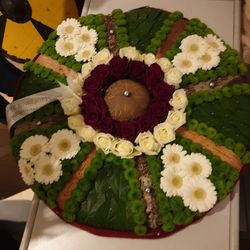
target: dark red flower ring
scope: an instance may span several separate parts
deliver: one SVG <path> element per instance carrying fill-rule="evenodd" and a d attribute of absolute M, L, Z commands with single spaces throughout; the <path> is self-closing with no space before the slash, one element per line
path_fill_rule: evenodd
<path fill-rule="evenodd" d="M 158 124 L 162 122 L 167 118 L 168 112 L 172 108 L 169 102 L 174 91 L 174 87 L 164 82 L 164 73 L 156 62 L 148 67 L 144 62 L 136 61 L 130 61 L 125 57 L 114 56 L 107 65 L 99 65 L 92 70 L 90 75 L 84 82 L 83 89 L 86 94 L 82 97 L 81 112 L 84 117 L 85 123 L 91 126 L 95 129 L 105 133 L 109 133 L 115 136 L 129 140 L 133 143 L 139 132 L 153 131 L 153 128 Z M 131 79 L 145 86 L 150 95 L 150 102 L 146 111 L 144 114 L 130 121 L 117 121 L 112 118 L 110 114 L 107 106 L 104 100 L 104 96 L 107 89 L 111 84 L 122 79 Z"/>

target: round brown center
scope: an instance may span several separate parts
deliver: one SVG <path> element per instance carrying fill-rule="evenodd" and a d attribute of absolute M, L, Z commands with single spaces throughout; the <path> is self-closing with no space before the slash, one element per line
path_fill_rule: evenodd
<path fill-rule="evenodd" d="M 144 114 L 148 106 L 150 101 L 150 97 L 148 92 L 146 88 L 141 84 L 132 80 L 126 79 L 122 79 L 124 80 L 119 80 L 113 83 L 106 91 L 104 99 L 108 107 L 111 116 L 114 120 L 119 121 L 130 121 Z"/>

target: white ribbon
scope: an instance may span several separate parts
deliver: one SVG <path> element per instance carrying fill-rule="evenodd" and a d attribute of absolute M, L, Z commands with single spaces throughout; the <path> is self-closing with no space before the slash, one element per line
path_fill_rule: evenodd
<path fill-rule="evenodd" d="M 82 99 L 74 93 L 69 87 L 59 83 L 60 87 L 37 93 L 17 100 L 7 105 L 6 110 L 6 116 L 8 127 L 9 130 L 17 121 L 30 114 L 44 106 L 54 101 L 59 100 L 60 100 L 67 97 L 73 96 L 78 99 Z"/>

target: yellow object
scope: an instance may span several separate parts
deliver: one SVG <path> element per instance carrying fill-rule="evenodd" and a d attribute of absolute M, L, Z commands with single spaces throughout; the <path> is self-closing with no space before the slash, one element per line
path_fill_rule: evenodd
<path fill-rule="evenodd" d="M 16 23 L 8 19 L 6 23 L 5 31 L 4 36 L 2 47 L 4 51 L 6 51 L 9 56 L 13 56 L 19 59 L 30 59 L 34 58 L 37 53 L 37 49 L 42 45 L 43 39 L 30 20 L 25 23 Z M 78 18 L 77 8 L 74 0 L 58 0 L 54 1 L 48 0 L 29 0 L 32 10 L 32 19 L 33 19 L 53 29 L 55 29 L 62 21 L 68 17 Z"/>

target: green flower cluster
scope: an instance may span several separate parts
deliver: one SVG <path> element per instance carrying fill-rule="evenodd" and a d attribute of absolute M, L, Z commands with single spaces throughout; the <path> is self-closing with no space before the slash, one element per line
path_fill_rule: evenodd
<path fill-rule="evenodd" d="M 96 151 L 96 155 L 92 160 L 89 166 L 87 166 L 84 172 L 84 176 L 79 180 L 77 185 L 75 189 L 71 192 L 71 197 L 66 201 L 65 206 L 63 213 L 63 216 L 66 221 L 71 222 L 75 220 L 77 211 L 78 211 L 81 203 L 86 199 L 89 192 L 92 186 L 92 184 L 96 178 L 98 173 L 98 170 L 103 167 L 104 163 L 104 153 L 100 150 Z M 86 157 L 89 152 L 86 148 L 83 154 Z M 70 167 L 72 163 L 70 160 Z M 91 145 L 91 149 L 92 151 L 92 147 Z"/>
<path fill-rule="evenodd" d="M 62 74 L 60 74 L 56 72 L 32 61 L 31 61 L 24 63 L 24 68 L 26 71 L 30 71 L 34 73 L 37 76 L 46 79 L 50 80 L 51 82 L 55 82 L 55 88 L 58 84 L 57 83 L 58 81 L 62 83 L 66 84 L 66 76 Z"/>
<path fill-rule="evenodd" d="M 112 17 L 117 27 L 115 31 L 116 39 L 117 44 L 119 48 L 121 48 L 129 46 L 129 39 L 127 25 L 126 17 L 122 10 L 120 9 L 114 9 L 112 12 Z"/>
<path fill-rule="evenodd" d="M 177 225 L 184 225 L 189 224 L 197 213 L 192 212 L 189 208 L 184 207 L 183 199 L 179 196 L 167 197 L 160 187 L 160 181 L 162 168 L 162 164 L 161 160 L 159 156 L 147 156 L 147 160 L 150 174 L 155 191 L 160 213 L 162 220 L 162 229 L 166 232 L 170 232 L 174 230 Z"/>
<path fill-rule="evenodd" d="M 151 40 L 149 45 L 146 48 L 145 52 L 148 53 L 156 53 L 158 47 L 159 48 L 161 44 L 165 39 L 170 32 L 173 26 L 183 15 L 181 12 L 177 11 L 174 12 L 169 14 L 165 20 L 164 20 L 163 24 L 160 29 L 156 32 L 154 36 Z"/>
<path fill-rule="evenodd" d="M 246 147 L 241 143 L 237 143 L 233 138 L 229 138 L 225 137 L 222 133 L 218 133 L 215 128 L 207 126 L 207 124 L 203 122 L 199 122 L 195 119 L 189 119 L 187 123 L 187 125 L 188 129 L 196 131 L 198 134 L 203 135 L 207 137 L 213 141 L 218 145 L 222 145 L 233 151 L 238 157 L 240 157 L 243 163 L 246 164 L 250 163 L 250 152 L 246 151 Z"/>
<path fill-rule="evenodd" d="M 42 197 L 45 202 L 47 203 L 50 208 L 57 208 L 56 199 L 58 195 L 58 194 L 70 180 L 72 176 L 73 173 L 79 168 L 81 163 L 85 160 L 88 154 L 92 151 L 93 147 L 93 145 L 87 142 L 88 143 L 81 143 L 81 149 L 73 159 L 65 160 L 62 161 L 62 167 L 63 173 L 59 180 L 58 181 L 51 184 L 46 185 L 35 182 L 31 187 L 38 195 Z"/>
<path fill-rule="evenodd" d="M 83 16 L 79 17 L 78 20 L 81 24 L 82 26 L 86 26 L 89 28 L 95 29 L 97 33 L 98 37 L 98 40 L 96 46 L 97 51 L 99 51 L 108 46 L 108 37 L 106 32 L 105 19 L 103 14 L 89 14 L 91 15 Z"/>
<path fill-rule="evenodd" d="M 146 234 L 147 232 L 147 217 L 145 211 L 145 206 L 142 197 L 139 180 L 138 179 L 138 172 L 135 166 L 135 160 L 133 159 L 123 159 L 122 161 L 122 165 L 124 169 L 124 175 L 129 185 L 130 190 L 128 193 L 128 198 L 130 202 L 131 206 L 131 212 L 132 212 L 135 225 L 134 230 L 136 234 L 141 235 Z"/>
<path fill-rule="evenodd" d="M 204 155 L 208 158 L 212 165 L 212 172 L 209 178 L 212 181 L 216 188 L 218 200 L 220 200 L 224 198 L 229 192 L 231 192 L 235 184 L 239 177 L 239 170 L 233 167 L 227 163 L 222 161 L 218 156 L 214 155 L 208 150 L 201 147 L 201 145 L 194 143 L 190 140 L 186 138 L 184 138 L 177 134 L 176 139 L 176 143 L 182 145 L 185 150 L 189 153 L 196 152 L 196 153 L 200 153 Z"/>
<path fill-rule="evenodd" d="M 197 106 L 202 104 L 204 102 L 212 102 L 217 99 L 219 100 L 223 98 L 229 98 L 233 96 L 246 95 L 250 95 L 250 85 L 246 83 L 241 83 L 243 84 L 235 84 L 229 87 L 224 87 L 216 89 L 212 91 L 193 92 L 193 93 L 188 96 L 188 99 L 189 107 Z"/>

